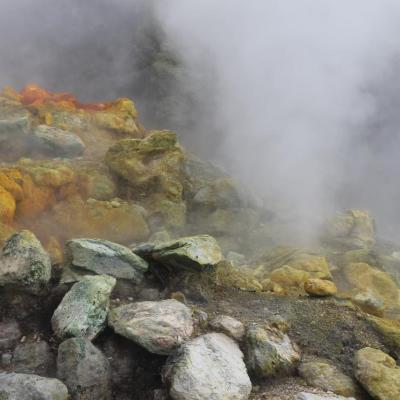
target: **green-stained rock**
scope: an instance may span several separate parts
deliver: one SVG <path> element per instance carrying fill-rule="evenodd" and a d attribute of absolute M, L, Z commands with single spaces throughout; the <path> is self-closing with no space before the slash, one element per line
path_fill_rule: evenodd
<path fill-rule="evenodd" d="M 383 352 L 374 348 L 366 347 L 356 352 L 354 360 L 354 373 L 356 378 L 372 397 L 378 400 L 398 400 L 400 397 L 400 367 L 396 366 L 396 361 L 391 357 Z"/>
<path fill-rule="evenodd" d="M 0 257 L 0 286 L 4 287 L 21 289 L 33 294 L 39 294 L 44 291 L 51 277 L 51 263 L 49 254 L 44 249 L 39 241 L 32 232 L 25 230 L 11 236 L 6 242 L 2 250 Z"/>
<path fill-rule="evenodd" d="M 112 276 L 118 279 L 128 280 L 138 285 L 142 281 L 144 272 L 147 270 L 148 266 L 147 262 L 135 254 L 128 248 L 118 244 L 109 241 L 97 239 L 83 239 L 75 239 L 71 240 L 66 243 L 66 259 L 64 271 L 64 282 L 72 281 L 80 279 L 83 275 L 92 274 L 100 275 L 104 274 Z M 66 279 L 68 275 L 72 279 Z"/>
<path fill-rule="evenodd" d="M 140 246 L 133 250 L 138 254 L 160 263 L 167 267 L 193 271 L 201 271 L 209 267 L 216 266 L 222 259 L 222 255 L 221 250 L 216 240 L 212 237 L 208 235 L 200 235 L 196 236 L 186 237 L 164 243 L 153 245 L 149 244 Z"/>
<path fill-rule="evenodd" d="M 86 276 L 81 281 L 74 284 L 70 290 L 64 297 L 54 313 L 51 321 L 53 329 L 57 337 L 61 339 L 72 337 L 84 337 L 90 340 L 94 339 L 106 325 L 106 320 L 109 308 L 110 296 L 116 282 L 115 278 L 105 275 L 100 275 L 96 276 Z"/>

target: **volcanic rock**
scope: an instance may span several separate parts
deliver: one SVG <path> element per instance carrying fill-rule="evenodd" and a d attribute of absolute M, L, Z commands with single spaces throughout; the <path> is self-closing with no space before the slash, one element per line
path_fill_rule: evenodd
<path fill-rule="evenodd" d="M 90 341 L 84 338 L 71 338 L 61 343 L 58 350 L 57 365 L 57 377 L 66 384 L 73 400 L 107 400 L 111 399 L 111 376 L 109 363 L 107 359 L 100 350 L 95 347 Z"/>
<path fill-rule="evenodd" d="M 336 367 L 328 362 L 322 361 L 306 361 L 301 363 L 298 369 L 300 376 L 304 378 L 308 385 L 343 396 L 356 396 L 358 392 L 357 384 L 353 379 L 346 375 Z"/>
<path fill-rule="evenodd" d="M 187 237 L 164 243 L 153 245 L 152 244 L 139 246 L 133 250 L 138 254 L 158 262 L 167 267 L 193 271 L 201 271 L 209 267 L 214 266 L 220 262 L 222 258 L 221 250 L 216 240 L 212 237 L 208 235 L 201 235 L 197 236 Z"/>
<path fill-rule="evenodd" d="M 250 393 L 252 386 L 243 361 L 243 355 L 238 346 L 232 339 L 221 333 L 209 333 L 184 344 L 179 349 L 168 361 L 163 373 L 164 380 L 169 388 L 169 394 L 173 400 L 247 400 Z"/>
<path fill-rule="evenodd" d="M 59 157 L 75 157 L 81 155 L 85 149 L 85 145 L 78 135 L 57 128 L 44 125 L 38 125 L 33 132 L 33 141 L 34 151 L 44 154 L 52 158 Z"/>
<path fill-rule="evenodd" d="M 75 239 L 71 240 L 66 243 L 66 265 L 70 270 L 69 272 L 73 274 L 78 278 L 86 274 L 103 274 L 110 275 L 118 279 L 122 279 L 131 281 L 137 285 L 142 281 L 144 272 L 147 270 L 148 266 L 147 262 L 135 254 L 128 248 L 118 244 L 109 241 L 96 239 L 83 239 Z"/>
<path fill-rule="evenodd" d="M 116 283 L 115 278 L 105 275 L 99 275 L 97 276 L 86 276 L 81 281 L 74 284 L 70 290 L 64 297 L 54 313 L 51 321 L 54 332 L 61 339 L 69 337 L 83 337 L 93 340 L 106 325 L 106 319 L 108 312 L 111 293 Z"/>
<path fill-rule="evenodd" d="M 315 278 L 313 279 L 309 279 L 305 281 L 304 286 L 305 291 L 309 294 L 313 296 L 321 296 L 321 297 L 333 295 L 337 293 L 337 289 L 335 284 L 331 281 Z"/>
<path fill-rule="evenodd" d="M 216 317 L 209 322 L 210 327 L 214 330 L 224 333 L 229 336 L 236 340 L 241 340 L 245 333 L 245 327 L 241 322 L 236 319 L 225 315 L 221 315 Z"/>
<path fill-rule="evenodd" d="M 373 348 L 366 347 L 356 352 L 354 362 L 354 374 L 357 379 L 369 393 L 373 397 L 379 400 L 398 400 L 400 397 L 400 369 L 393 358 L 381 351 Z"/>
<path fill-rule="evenodd" d="M 11 236 L 3 247 L 0 257 L 0 286 L 7 287 L 13 287 L 24 290 L 33 294 L 41 294 L 51 278 L 51 263 L 49 254 L 44 249 L 41 244 L 32 232 L 25 230 Z"/>
<path fill-rule="evenodd" d="M 285 334 L 274 328 L 269 328 L 265 329 L 255 324 L 248 327 L 245 338 L 245 358 L 248 369 L 256 376 L 260 378 L 267 378 L 279 375 L 289 375 L 293 373 L 300 358 L 299 350 L 296 345 L 292 343 L 289 337 Z"/>
<path fill-rule="evenodd" d="M 68 392 L 66 387 L 62 382 L 57 379 L 52 379 L 29 374 L 5 373 L 0 373 L 0 398 L 7 400 L 68 400 Z"/>
<path fill-rule="evenodd" d="M 148 301 L 128 304 L 112 309 L 109 314 L 108 321 L 110 326 L 119 334 L 131 340 L 145 348 L 150 352 L 163 355 L 169 354 L 190 337 L 193 331 L 193 322 L 190 309 L 187 306 L 176 300 L 171 299 L 156 302 Z"/>

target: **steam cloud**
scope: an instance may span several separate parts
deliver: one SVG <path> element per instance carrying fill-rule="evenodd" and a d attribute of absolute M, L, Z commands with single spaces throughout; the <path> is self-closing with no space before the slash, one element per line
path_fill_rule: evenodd
<path fill-rule="evenodd" d="M 66 2 L 20 0 L 16 4 L 2 0 L 0 22 L 3 32 L 0 41 L 1 62 L 0 83 L 20 86 L 29 81 L 36 81 L 54 90 L 70 90 L 89 100 L 130 95 L 143 111 L 147 124 L 162 124 L 162 119 L 152 120 L 152 110 L 137 83 L 141 79 L 135 49 L 140 43 L 144 27 L 149 24 L 162 32 L 161 47 L 175 55 L 181 66 L 168 89 L 174 117 L 171 128 L 180 128 L 184 143 L 192 149 L 219 162 L 261 196 L 269 207 L 300 216 L 299 230 L 309 233 L 320 218 L 340 208 L 349 207 L 368 208 L 376 216 L 381 234 L 399 239 L 400 197 L 398 174 L 400 164 L 399 113 L 400 97 L 398 88 L 400 37 L 399 33 L 400 3 L 396 0 L 351 0 L 344 2 L 332 0 L 254 0 L 246 3 L 236 0 L 180 0 L 136 1 L 120 0 L 79 2 L 75 0 Z"/>

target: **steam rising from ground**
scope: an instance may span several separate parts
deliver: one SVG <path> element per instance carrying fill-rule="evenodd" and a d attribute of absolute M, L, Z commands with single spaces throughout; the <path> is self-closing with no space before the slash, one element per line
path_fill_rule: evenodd
<path fill-rule="evenodd" d="M 175 0 L 143 1 L 113 0 L 56 2 L 48 0 L 10 2 L 2 0 L 0 52 L 1 56 L 0 83 L 19 86 L 29 81 L 36 81 L 54 90 L 71 90 L 87 100 L 129 95 L 139 103 L 148 124 L 162 124 L 162 118 L 152 122 L 152 112 L 137 82 L 141 80 L 135 49 L 142 39 L 137 29 L 149 24 L 162 33 L 161 50 L 170 50 L 180 63 L 172 85 L 168 86 L 169 111 L 174 114 L 174 119 L 166 119 L 165 124 L 180 128 L 185 143 L 194 150 L 214 159 L 243 180 L 272 208 L 301 215 L 301 231 L 313 227 L 320 217 L 343 207 L 369 208 L 378 219 L 379 229 L 387 235 L 400 237 L 398 227 L 400 219 L 398 173 L 400 165 L 398 128 L 399 120 L 398 68 L 400 4 L 397 0 L 353 0 L 342 2 L 331 0 L 254 0 L 246 3 L 236 0 Z M 144 86 L 152 85 L 150 78 Z"/>

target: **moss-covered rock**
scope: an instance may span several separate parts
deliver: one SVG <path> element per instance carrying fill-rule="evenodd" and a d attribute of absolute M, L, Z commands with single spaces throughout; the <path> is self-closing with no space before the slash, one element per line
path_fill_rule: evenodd
<path fill-rule="evenodd" d="M 25 230 L 11 236 L 6 242 L 2 250 L 0 257 L 0 286 L 4 287 L 21 289 L 30 293 L 37 294 L 41 294 L 45 289 L 51 277 L 51 267 L 50 256 L 44 249 L 41 244 L 32 232 Z"/>

